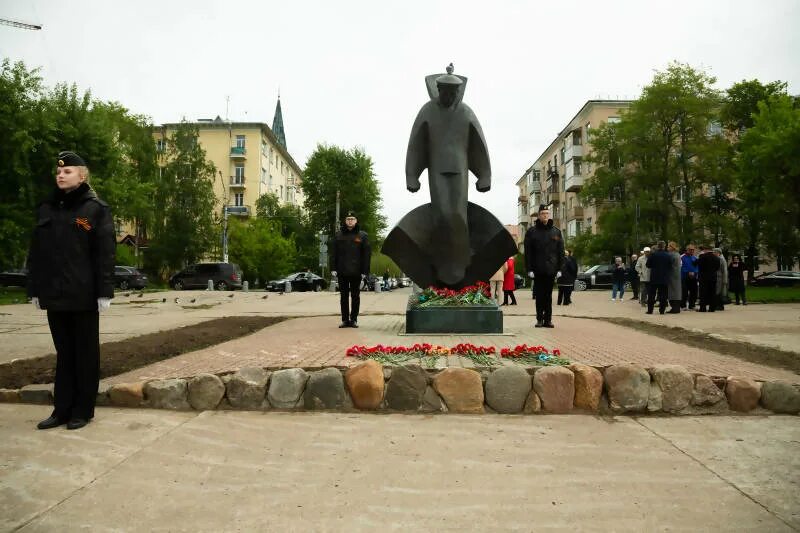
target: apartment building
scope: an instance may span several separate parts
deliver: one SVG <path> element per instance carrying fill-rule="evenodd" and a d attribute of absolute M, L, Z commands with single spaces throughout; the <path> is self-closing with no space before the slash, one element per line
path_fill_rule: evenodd
<path fill-rule="evenodd" d="M 519 190 L 518 203 L 518 223 L 522 239 L 526 230 L 536 218 L 539 204 L 549 205 L 556 226 L 560 228 L 567 239 L 586 231 L 595 232 L 598 216 L 601 216 L 602 206 L 583 206 L 579 195 L 584 183 L 594 175 L 592 165 L 584 159 L 591 153 L 591 131 L 604 123 L 618 121 L 621 113 L 631 105 L 631 100 L 588 100 L 557 136 L 516 182 Z"/>
<path fill-rule="evenodd" d="M 256 200 L 263 194 L 274 193 L 282 204 L 303 206 L 304 200 L 301 188 L 302 171 L 287 150 L 280 103 L 278 99 L 272 128 L 264 122 L 229 122 L 219 118 L 194 121 L 198 129 L 198 141 L 206 153 L 206 158 L 214 164 L 218 172 L 214 185 L 214 192 L 220 205 L 226 205 L 229 216 L 254 216 Z M 158 150 L 163 153 L 166 148 L 166 140 L 180 124 L 170 122 L 155 129 L 154 136 Z"/>

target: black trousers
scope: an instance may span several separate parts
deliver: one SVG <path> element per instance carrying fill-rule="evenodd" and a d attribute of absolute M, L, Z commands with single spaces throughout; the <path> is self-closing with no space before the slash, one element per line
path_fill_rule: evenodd
<path fill-rule="evenodd" d="M 695 307 L 698 295 L 698 283 L 696 278 L 692 277 L 692 278 L 687 277 L 682 279 L 682 290 L 681 307 L 687 307 L 687 303 L 689 309 L 693 309 Z"/>
<path fill-rule="evenodd" d="M 631 287 L 633 294 L 633 295 L 632 299 L 637 300 L 639 299 L 639 294 L 640 282 L 639 278 L 635 278 L 630 280 Z"/>
<path fill-rule="evenodd" d="M 739 290 L 732 290 L 735 296 L 735 301 L 737 305 L 739 305 L 741 299 L 741 303 L 745 303 L 746 305 L 746 298 L 745 287 L 743 287 Z"/>
<path fill-rule="evenodd" d="M 535 278 L 535 284 L 534 289 L 536 304 L 536 311 L 537 321 L 542 321 L 546 323 L 551 322 L 552 316 L 552 293 L 554 282 L 554 277 L 541 274 L 537 274 Z"/>
<path fill-rule="evenodd" d="M 503 304 L 506 305 L 509 303 L 509 297 L 511 301 L 511 305 L 517 305 L 517 303 L 514 292 L 513 290 L 503 290 L 504 295 Z"/>
<path fill-rule="evenodd" d="M 54 392 L 54 407 L 53 416 L 65 420 L 72 418 L 89 419 L 93 417 L 99 384 L 100 365 L 99 360 L 99 313 L 95 311 L 65 312 L 48 311 L 47 316 L 52 337 L 57 353 L 57 359 Z"/>
<path fill-rule="evenodd" d="M 717 308 L 716 285 L 716 281 L 699 281 L 699 311 L 707 311 L 714 312 Z"/>
<path fill-rule="evenodd" d="M 571 295 L 573 290 L 573 286 L 558 286 L 558 293 L 557 304 L 560 305 L 562 304 L 567 305 L 571 304 Z"/>
<path fill-rule="evenodd" d="M 659 304 L 659 312 L 663 314 L 667 306 L 667 284 L 658 284 L 651 282 L 649 284 L 647 307 L 648 312 L 652 312 L 654 308 L 656 297 L 657 297 Z"/>
<path fill-rule="evenodd" d="M 338 278 L 340 293 L 340 303 L 342 322 L 357 321 L 360 305 L 360 296 L 361 276 L 346 276 L 340 275 Z M 352 306 L 349 305 L 352 298 Z"/>

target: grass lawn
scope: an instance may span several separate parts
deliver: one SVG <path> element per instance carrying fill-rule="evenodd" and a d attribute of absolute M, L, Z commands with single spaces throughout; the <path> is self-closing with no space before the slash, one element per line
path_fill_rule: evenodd
<path fill-rule="evenodd" d="M 0 287 L 0 305 L 13 304 L 27 303 L 26 289 L 19 287 Z"/>
<path fill-rule="evenodd" d="M 800 287 L 746 287 L 746 295 L 748 303 L 781 303 L 800 302 Z M 733 295 L 731 292 L 730 296 L 733 300 Z"/>

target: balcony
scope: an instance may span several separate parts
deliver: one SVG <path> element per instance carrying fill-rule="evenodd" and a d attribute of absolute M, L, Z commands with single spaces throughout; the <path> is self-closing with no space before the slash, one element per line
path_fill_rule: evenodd
<path fill-rule="evenodd" d="M 521 204 L 527 204 L 528 200 L 528 197 L 525 195 L 520 195 L 518 198 L 518 203 Z"/>
<path fill-rule="evenodd" d="M 230 149 L 230 157 L 233 159 L 246 159 L 246 148 L 243 146 L 232 146 Z"/>
<path fill-rule="evenodd" d="M 535 179 L 528 184 L 529 193 L 536 193 L 541 192 L 541 182 L 537 179 Z"/>
<path fill-rule="evenodd" d="M 230 176 L 230 179 L 229 184 L 231 188 L 246 188 L 245 181 L 245 177 L 243 176 Z"/>
<path fill-rule="evenodd" d="M 565 174 L 565 191 L 570 192 L 576 192 L 581 190 L 584 181 L 584 177 L 582 174 L 582 166 L 580 160 L 573 160 L 566 165 Z"/>
<path fill-rule="evenodd" d="M 226 206 L 226 210 L 229 215 L 244 216 L 250 216 L 250 206 Z"/>
<path fill-rule="evenodd" d="M 583 217 L 583 206 L 574 206 L 567 210 L 567 220 L 582 219 Z"/>
<path fill-rule="evenodd" d="M 570 141 L 568 139 L 565 150 L 564 159 L 568 166 L 571 159 L 575 157 L 583 157 L 583 146 L 580 144 L 570 144 Z"/>

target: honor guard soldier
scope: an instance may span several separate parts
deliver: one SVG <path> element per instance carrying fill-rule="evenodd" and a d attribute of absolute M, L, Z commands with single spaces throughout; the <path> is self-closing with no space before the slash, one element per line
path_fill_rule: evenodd
<path fill-rule="evenodd" d="M 341 323 L 340 328 L 350 327 L 357 328 L 360 303 L 360 289 L 362 281 L 369 274 L 371 251 L 367 233 L 360 230 L 355 212 L 349 211 L 346 215 L 344 223 L 334 237 L 332 254 L 333 260 L 332 275 L 337 278 L 340 294 Z"/>

